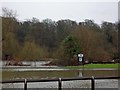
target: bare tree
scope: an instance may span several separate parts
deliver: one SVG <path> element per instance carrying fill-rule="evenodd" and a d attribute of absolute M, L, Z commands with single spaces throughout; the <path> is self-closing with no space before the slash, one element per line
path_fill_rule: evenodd
<path fill-rule="evenodd" d="M 15 17 L 14 18 L 17 16 L 17 12 L 12 10 L 13 9 L 9 9 L 5 7 L 3 7 L 2 10 L 2 16 L 5 17 L 13 17 L 11 18 Z"/>

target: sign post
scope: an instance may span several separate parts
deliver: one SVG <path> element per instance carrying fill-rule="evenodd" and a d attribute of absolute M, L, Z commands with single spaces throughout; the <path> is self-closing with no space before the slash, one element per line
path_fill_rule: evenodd
<path fill-rule="evenodd" d="M 78 54 L 78 60 L 80 64 L 81 62 L 84 66 L 84 58 L 83 54 Z"/>
<path fill-rule="evenodd" d="M 84 65 L 84 55 L 82 54 L 78 54 L 78 63 L 83 65 L 82 74 L 83 77 Z"/>

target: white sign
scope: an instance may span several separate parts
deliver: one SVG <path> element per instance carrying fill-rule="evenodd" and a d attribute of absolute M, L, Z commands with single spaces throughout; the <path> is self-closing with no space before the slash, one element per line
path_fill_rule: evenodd
<path fill-rule="evenodd" d="M 83 57 L 83 54 L 78 54 L 78 57 Z"/>
<path fill-rule="evenodd" d="M 82 62 L 82 58 L 79 58 L 79 62 Z"/>

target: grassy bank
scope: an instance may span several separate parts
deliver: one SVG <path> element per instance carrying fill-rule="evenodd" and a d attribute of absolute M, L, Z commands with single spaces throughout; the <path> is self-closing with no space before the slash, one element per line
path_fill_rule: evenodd
<path fill-rule="evenodd" d="M 119 65 L 120 67 L 120 64 L 88 64 L 84 65 L 84 68 L 117 68 L 115 69 L 120 68 Z M 72 69 L 78 69 L 83 68 L 82 64 L 81 66 L 65 66 L 65 68 Z"/>

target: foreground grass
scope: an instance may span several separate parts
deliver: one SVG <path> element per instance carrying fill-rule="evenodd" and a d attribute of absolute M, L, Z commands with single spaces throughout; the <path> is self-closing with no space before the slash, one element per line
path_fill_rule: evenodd
<path fill-rule="evenodd" d="M 84 68 L 94 68 L 92 69 L 97 68 L 117 68 L 115 69 L 120 68 L 120 64 L 87 64 L 85 65 L 84 66 Z M 73 69 L 78 69 L 83 68 L 83 66 L 82 65 L 80 66 L 67 66 L 64 68 Z"/>

